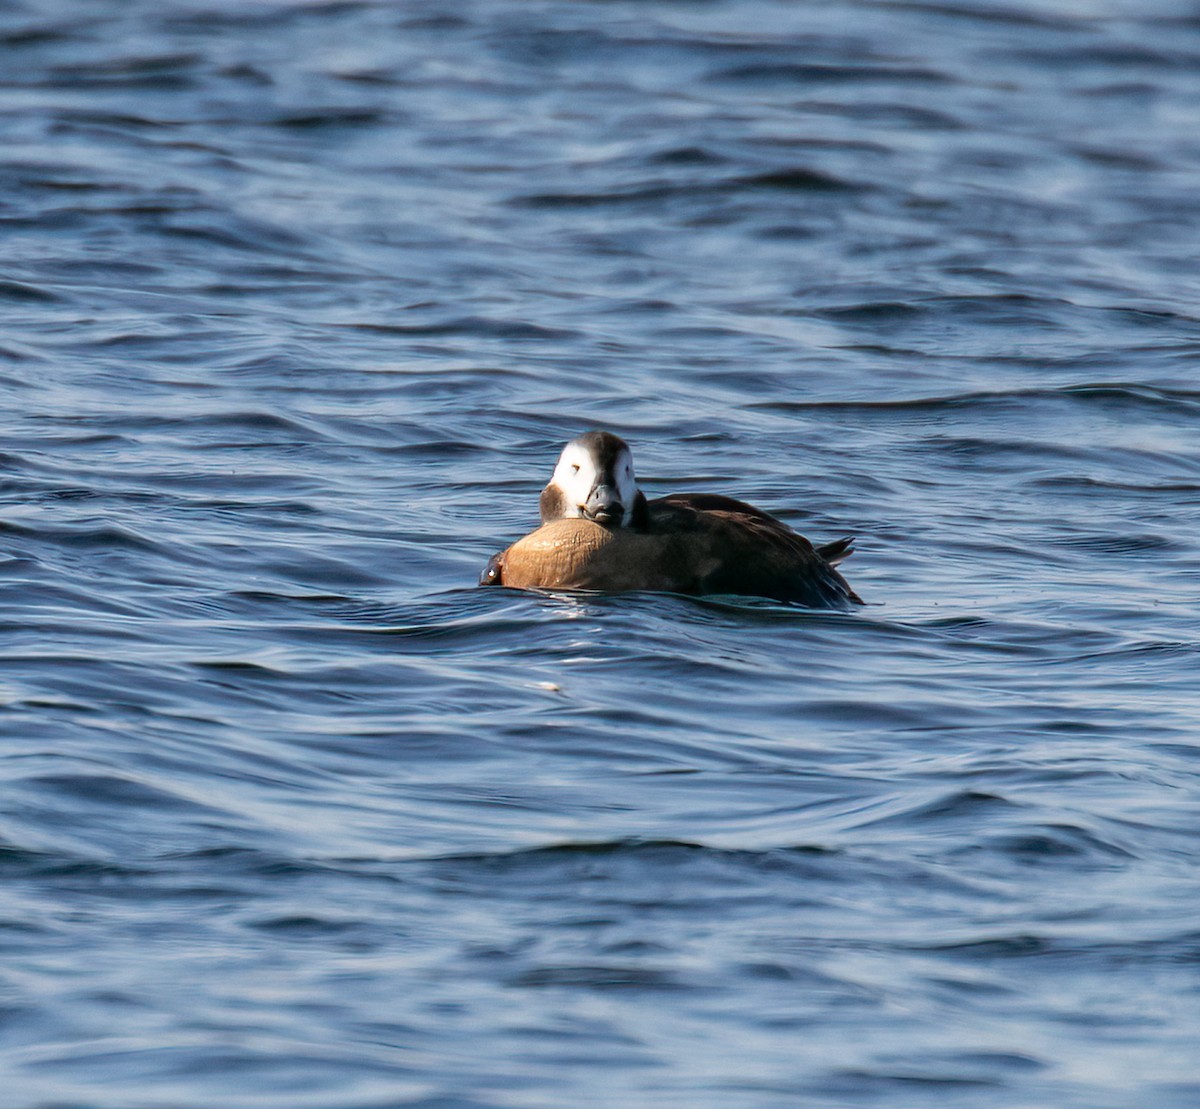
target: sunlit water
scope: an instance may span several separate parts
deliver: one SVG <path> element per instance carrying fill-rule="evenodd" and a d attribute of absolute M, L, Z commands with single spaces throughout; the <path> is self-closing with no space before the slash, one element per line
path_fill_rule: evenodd
<path fill-rule="evenodd" d="M 1200 547 L 1200 188 L 1200 9 L 1188 2 L 566 3 L 27 2 L 0 14 L 0 386 L 2 390 L 0 1070 L 5 1106 L 78 1109 L 888 1106 L 1144 1108 L 1200 1105 Z M 486 557 L 527 530 L 561 442 L 594 425 L 629 438 L 648 494 L 710 490 L 761 504 L 818 541 L 859 536 L 845 574 L 871 607 L 825 614 L 750 599 L 543 596 L 473 588 Z"/>

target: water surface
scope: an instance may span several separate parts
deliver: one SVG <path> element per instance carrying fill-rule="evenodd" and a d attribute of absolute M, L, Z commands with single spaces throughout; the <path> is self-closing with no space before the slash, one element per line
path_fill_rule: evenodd
<path fill-rule="evenodd" d="M 0 12 L 0 725 L 3 729 L 0 1077 L 19 1109 L 430 1108 L 549 1106 L 1193 1107 L 1200 1099 L 1198 988 L 1200 329 L 1196 264 L 1200 18 L 1188 2 L 573 3 L 476 0 L 441 11 L 395 3 L 92 3 L 26 0 Z M 630 439 L 647 493 L 710 490 L 761 504 L 816 540 L 860 537 L 845 573 L 871 606 L 839 615 L 738 598 L 547 596 L 473 588 L 485 559 L 535 523 L 537 495 L 564 440 L 597 425 Z"/>

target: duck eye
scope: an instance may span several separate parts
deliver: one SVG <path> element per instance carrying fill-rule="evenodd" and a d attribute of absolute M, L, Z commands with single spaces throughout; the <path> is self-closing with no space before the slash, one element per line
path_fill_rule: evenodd
<path fill-rule="evenodd" d="M 572 473 L 578 473 L 580 469 L 580 464 L 572 464 L 571 471 L 572 469 Z"/>

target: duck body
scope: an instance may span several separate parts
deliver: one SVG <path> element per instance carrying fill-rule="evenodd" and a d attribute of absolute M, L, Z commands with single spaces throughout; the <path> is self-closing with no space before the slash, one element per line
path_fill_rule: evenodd
<path fill-rule="evenodd" d="M 480 583 L 528 589 L 645 590 L 692 594 L 743 594 L 826 608 L 844 608 L 863 603 L 835 566 L 853 551 L 849 538 L 818 548 L 775 517 L 744 502 L 716 494 L 675 494 L 647 501 L 634 482 L 628 447 L 614 435 L 594 431 L 567 445 L 552 480 L 541 496 L 543 525 L 491 559 Z"/>

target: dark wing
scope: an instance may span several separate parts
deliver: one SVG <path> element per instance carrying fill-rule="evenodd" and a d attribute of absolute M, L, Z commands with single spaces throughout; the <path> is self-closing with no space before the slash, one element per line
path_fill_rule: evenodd
<path fill-rule="evenodd" d="M 652 507 L 669 505 L 701 512 L 717 512 L 736 513 L 746 516 L 759 518 L 778 524 L 782 523 L 768 513 L 749 504 L 732 498 L 716 494 L 694 493 L 679 493 L 665 496 L 649 502 Z"/>
<path fill-rule="evenodd" d="M 717 494 L 686 494 L 673 494 L 657 499 L 654 504 L 667 504 L 699 511 L 710 511 L 734 513 L 767 521 L 791 532 L 789 527 L 772 515 L 745 502 Z M 836 565 L 854 553 L 854 537 L 845 537 L 815 548 L 816 553 L 832 565 Z"/>
<path fill-rule="evenodd" d="M 699 585 L 699 592 L 756 595 L 802 603 L 814 607 L 839 607 L 863 603 L 833 564 L 851 553 L 851 540 L 840 540 L 819 548 L 775 517 L 744 502 L 714 494 L 675 494 L 649 502 L 649 531 L 683 533 L 702 538 L 713 557 Z"/>

